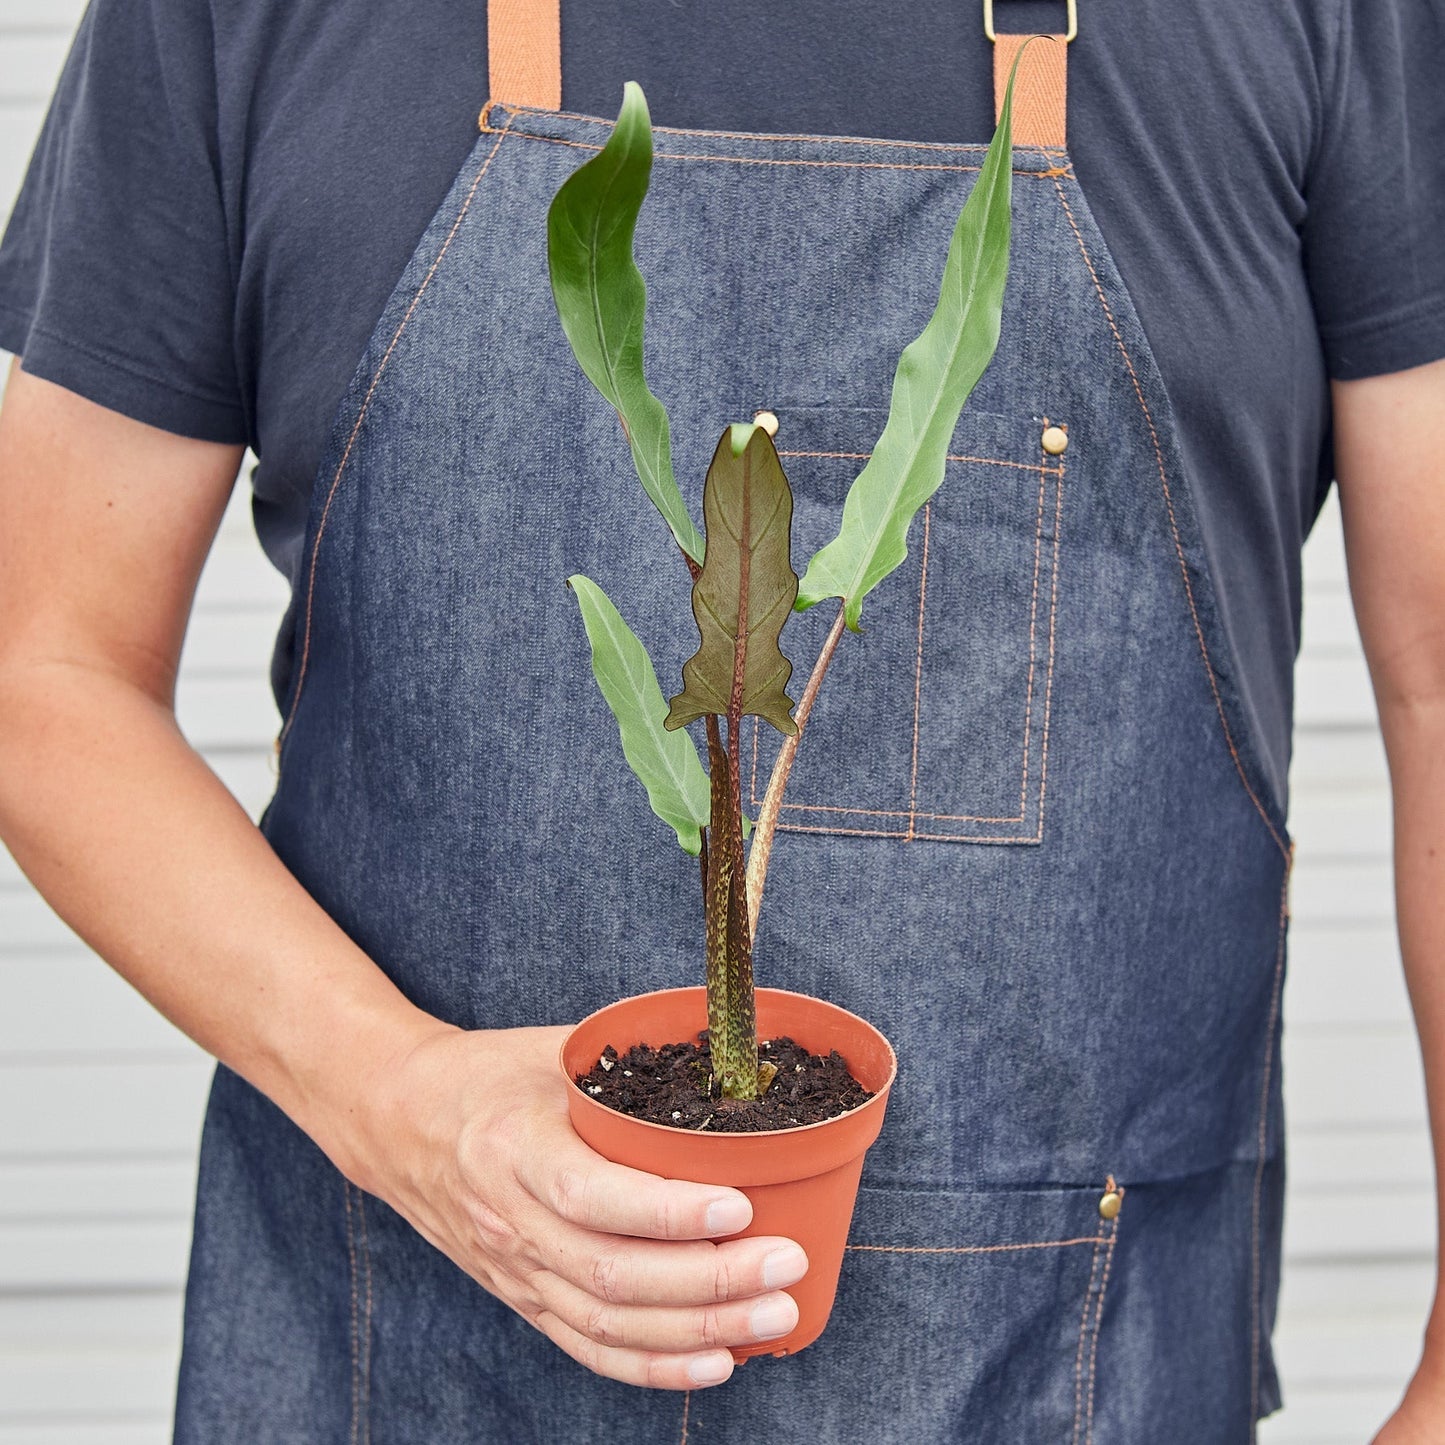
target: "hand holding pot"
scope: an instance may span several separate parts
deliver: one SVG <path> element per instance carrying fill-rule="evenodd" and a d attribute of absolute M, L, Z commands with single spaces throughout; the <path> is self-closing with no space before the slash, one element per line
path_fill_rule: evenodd
<path fill-rule="evenodd" d="M 584 1144 L 572 1127 L 556 1057 L 567 1027 L 545 1027 L 467 1032 L 440 1025 L 410 1052 L 391 1076 L 349 1174 L 405 1217 L 428 1241 L 587 1368 L 612 1379 L 656 1388 L 685 1389 L 722 1382 L 734 1368 L 728 1347 L 784 1336 L 797 1322 L 797 1306 L 781 1288 L 800 1280 L 807 1268 L 806 1256 L 792 1240 L 766 1236 L 712 1243 L 749 1225 L 752 1209 L 744 1193 L 723 1187 L 670 1180 L 610 1162 Z"/>

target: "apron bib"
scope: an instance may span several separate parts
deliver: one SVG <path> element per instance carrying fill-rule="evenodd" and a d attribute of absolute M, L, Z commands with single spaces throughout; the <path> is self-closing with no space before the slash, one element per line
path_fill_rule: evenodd
<path fill-rule="evenodd" d="M 901 1065 L 882 1137 L 868 1156 L 831 1326 L 798 1356 L 749 1362 L 725 1386 L 688 1395 L 643 1390 L 595 1377 L 434 1250 L 386 1205 L 358 1190 L 257 1090 L 218 1067 L 205 1125 L 177 1421 L 180 1442 L 654 1442 L 1242 1442 L 1279 1399 L 1269 1345 L 1278 1280 L 1284 1158 L 1278 1048 L 1289 845 L 1241 704 L 1164 388 L 1139 323 L 1062 148 L 1062 63 L 1015 148 L 1014 245 L 999 352 L 958 422 L 944 484 L 913 526 L 908 562 L 870 600 L 862 636 L 846 635 L 798 757 L 757 940 L 757 982 L 815 994 L 862 1014 L 889 1035 Z M 616 416 L 576 366 L 550 299 L 545 212 L 561 181 L 606 141 L 611 121 L 558 110 L 557 37 L 526 7 L 492 3 L 494 82 L 475 147 L 398 283 L 341 405 L 313 494 L 278 788 L 263 821 L 265 836 L 311 894 L 419 1005 L 469 1029 L 572 1022 L 614 998 L 703 979 L 698 881 L 624 764 L 565 577 L 582 570 L 604 586 L 650 650 L 666 689 L 693 648 L 684 566 L 637 483 Z M 845 490 L 884 426 L 896 357 L 931 314 L 951 231 L 986 147 L 657 128 L 654 174 L 635 245 L 649 287 L 648 377 L 671 414 L 676 473 L 696 517 L 707 463 L 724 425 L 768 408 L 795 492 L 797 564 L 835 528 Z M 805 676 L 832 615 L 826 606 L 793 619 L 783 643 Z M 745 738 L 759 802 L 775 738 Z M 1127 1194 L 1120 1211 L 1099 1207 L 1111 1175 Z"/>

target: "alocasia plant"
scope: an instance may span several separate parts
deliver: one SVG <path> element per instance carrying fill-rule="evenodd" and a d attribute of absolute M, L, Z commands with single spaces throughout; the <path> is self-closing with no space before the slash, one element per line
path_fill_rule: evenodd
<path fill-rule="evenodd" d="M 642 485 L 669 527 L 692 577 L 692 610 L 701 643 L 683 669 L 683 689 L 668 703 L 642 644 L 598 585 L 580 574 L 569 579 L 587 629 L 596 679 L 617 721 L 625 757 L 647 790 L 652 809 L 700 862 L 704 898 L 709 1045 L 720 1096 L 756 1100 L 772 1080 L 773 1066 L 759 1060 L 754 1013 L 752 947 L 773 838 L 792 762 L 820 685 L 845 628 L 857 630 L 863 601 L 905 558 L 908 526 L 943 481 L 947 450 L 963 405 L 997 348 L 1008 259 L 1011 186 L 1011 78 L 994 138 L 950 240 L 937 309 L 921 333 L 899 356 L 885 429 L 845 499 L 839 533 L 810 560 L 800 582 L 790 560 L 791 490 L 770 433 L 758 423 L 733 423 L 722 432 L 702 492 L 705 536 L 698 534 L 673 474 L 668 416 L 642 375 L 645 283 L 633 259 L 633 238 L 652 169 L 651 127 L 642 89 L 630 81 L 608 143 L 562 184 L 548 214 L 549 269 L 559 317 L 583 371 L 619 413 Z M 740 732 L 746 715 L 759 717 L 785 735 L 750 840 L 741 806 Z M 788 613 L 838 597 L 839 610 L 796 705 L 786 692 L 793 667 L 779 647 Z M 705 727 L 707 770 L 685 726 L 699 720 Z"/>

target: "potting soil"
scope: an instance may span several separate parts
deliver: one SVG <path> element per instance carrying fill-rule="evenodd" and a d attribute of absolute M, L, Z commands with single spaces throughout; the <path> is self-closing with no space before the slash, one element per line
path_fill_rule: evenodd
<path fill-rule="evenodd" d="M 812 1054 L 787 1036 L 759 1042 L 759 1058 L 776 1064 L 777 1072 L 762 1097 L 754 1101 L 721 1098 L 713 1073 L 706 1029 L 692 1042 L 672 1043 L 656 1048 L 640 1043 L 621 1056 L 609 1044 L 589 1073 L 577 1076 L 576 1084 L 602 1104 L 626 1115 L 672 1127 L 717 1132 L 754 1132 L 804 1126 L 843 1114 L 874 1097 L 852 1077 L 842 1056 L 835 1049 L 826 1056 Z"/>

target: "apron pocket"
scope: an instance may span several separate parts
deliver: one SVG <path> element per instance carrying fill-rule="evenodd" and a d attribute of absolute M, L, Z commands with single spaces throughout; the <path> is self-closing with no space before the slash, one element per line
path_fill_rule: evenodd
<path fill-rule="evenodd" d="M 1058 595 L 1059 529 L 1064 497 L 1065 461 L 1041 450 L 1044 419 L 965 410 L 953 436 L 944 483 L 910 526 L 907 558 L 864 603 L 861 634 L 845 634 L 819 695 L 792 773 L 779 825 L 786 830 L 919 840 L 1034 844 L 1042 840 Z M 778 450 L 795 492 L 794 565 L 801 572 L 814 552 L 836 533 L 844 498 L 887 420 L 887 409 L 779 406 Z M 792 621 L 784 641 L 795 668 L 790 696 L 798 697 L 836 609 L 827 601 Z M 744 781 L 752 810 L 760 806 L 780 738 L 771 728 L 750 718 L 744 741 Z"/>
<path fill-rule="evenodd" d="M 1026 1440 L 1086 1445 L 1092 1429 L 1104 1313 L 1122 1210 L 1106 1220 L 1099 1210 L 1109 1184 L 1087 1186 L 988 1191 L 861 1189 L 855 1211 L 834 1316 L 822 1340 L 851 1374 L 865 1377 L 881 1411 L 893 1419 L 927 1422 L 918 1439 Z"/>

